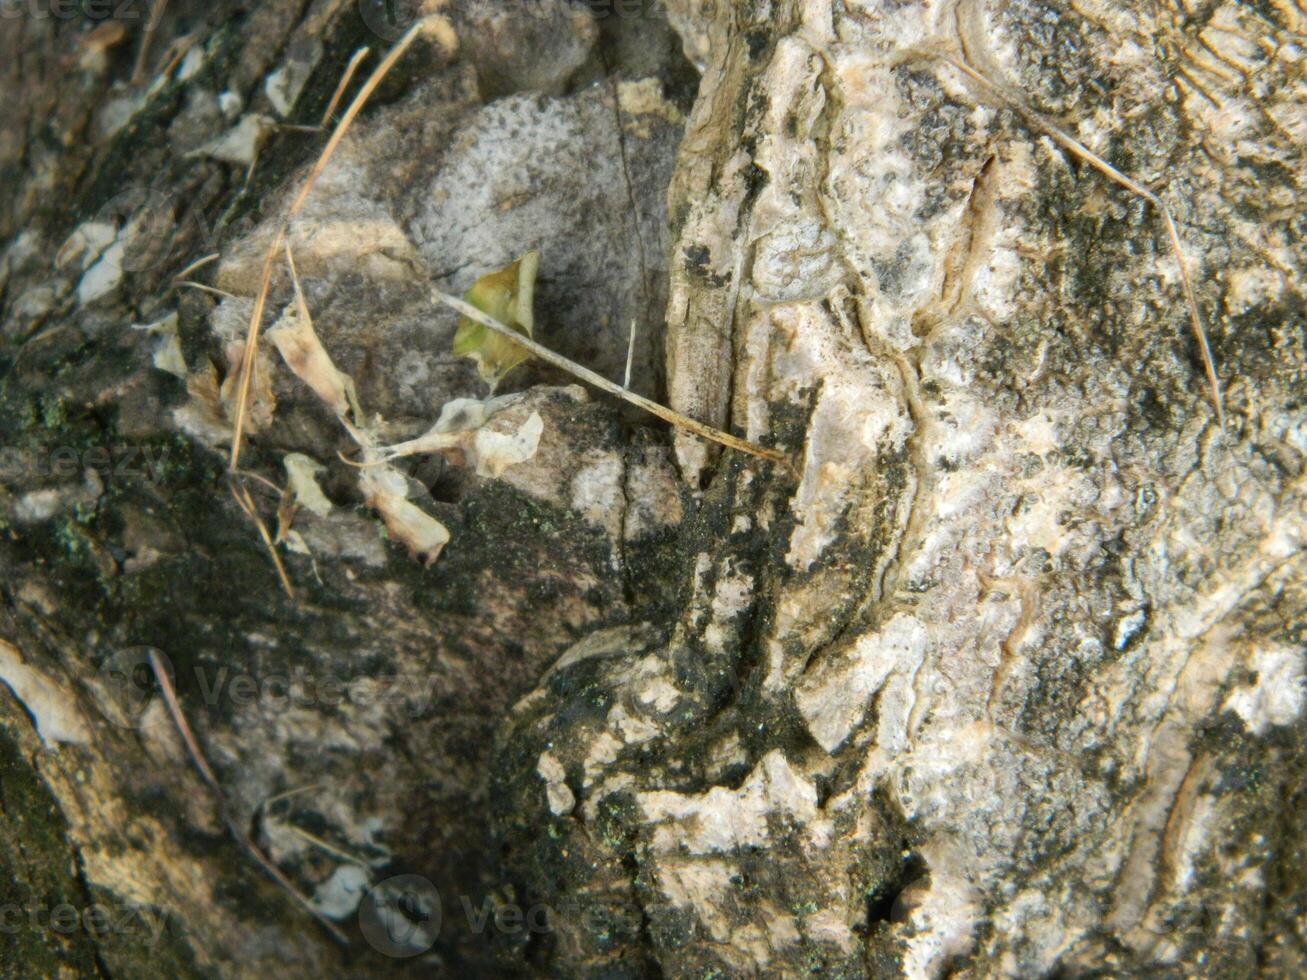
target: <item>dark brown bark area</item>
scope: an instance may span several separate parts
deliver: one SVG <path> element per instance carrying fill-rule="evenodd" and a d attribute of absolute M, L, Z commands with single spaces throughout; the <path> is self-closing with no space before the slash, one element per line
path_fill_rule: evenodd
<path fill-rule="evenodd" d="M 151 366 L 153 339 L 128 327 L 176 311 L 186 363 L 227 362 L 208 325 L 215 299 L 168 284 L 181 267 L 211 251 L 225 251 L 279 207 L 321 148 L 326 134 L 270 132 L 247 188 L 245 167 L 193 153 L 231 126 L 215 97 L 237 92 L 247 110 L 273 114 L 263 79 L 316 45 L 322 48 L 288 122 L 316 124 L 351 54 L 364 44 L 386 50 L 353 3 L 169 5 L 149 60 L 161 67 L 178 37 L 205 55 L 195 76 L 127 85 L 143 25 L 131 22 L 100 64 L 86 60 L 96 21 L 25 16 L 5 23 L 3 202 L 5 341 L 0 399 L 6 438 L 3 635 L 19 667 L 51 680 L 84 737 L 56 748 L 39 740 L 40 703 L 4 696 L 6 904 L 112 908 L 116 921 L 158 915 L 160 938 L 140 922 L 101 932 L 50 926 L 47 913 L 24 913 L 6 975 L 261 975 L 506 974 L 525 971 L 544 933 L 483 918 L 537 901 L 514 892 L 491 834 L 485 780 L 495 727 L 553 659 L 591 628 L 652 615 L 671 598 L 661 568 L 667 541 L 644 540 L 639 563 L 620 563 L 624 517 L 617 511 L 615 537 L 563 507 L 435 459 L 409 467 L 454 538 L 430 569 L 382 537 L 335 452 L 350 448 L 334 420 L 288 375 L 281 380 L 278 426 L 249 443 L 242 465 L 282 483 L 281 455 L 290 448 L 317 453 L 332 464 L 322 483 L 339 506 L 331 522 L 297 518 L 314 548 L 339 549 L 330 561 L 288 558 L 297 600 L 285 597 L 257 533 L 229 494 L 222 453 L 178 434 L 171 417 L 189 398 L 184 384 Z M 591 171 L 559 172 L 527 198 L 555 193 L 592 230 L 536 221 L 540 234 L 572 237 L 549 250 L 537 308 L 546 340 L 619 375 L 633 308 L 642 322 L 634 384 L 654 393 L 663 195 L 677 131 L 668 118 L 631 116 L 618 103 L 617 82 L 648 78 L 686 106 L 688 72 L 669 30 L 654 18 L 639 38 L 560 3 L 526 11 L 468 3 L 447 12 L 468 42 L 457 58 L 422 40 L 384 83 L 364 117 L 387 119 L 358 153 L 395 220 L 421 229 L 425 187 L 458 137 L 540 124 L 569 126 L 595 144 L 575 147 Z M 487 271 L 495 255 L 401 257 L 413 281 L 376 282 L 350 255 L 328 279 L 311 243 L 299 255 L 318 329 L 370 408 L 415 435 L 450 397 L 484 393 L 467 363 L 448 354 L 453 321 L 425 298 L 427 277 L 453 289 L 464 267 Z M 374 951 L 349 913 L 343 949 L 236 845 L 166 718 L 159 727 L 113 724 L 115 688 L 103 684 L 118 657 L 149 646 L 169 658 L 183 706 L 223 785 L 231 812 L 308 895 L 330 878 L 344 852 L 372 864 L 375 878 L 418 872 L 440 889 L 446 916 L 434 950 L 411 961 Z M 569 478 L 578 458 L 647 473 L 670 472 L 656 436 L 626 433 L 616 410 L 561 391 L 532 402 L 548 423 L 536 481 Z M 160 201 L 169 218 L 135 241 L 113 294 L 84 305 L 54 254 L 75 228 L 94 218 L 121 223 Z M 60 500 L 49 520 L 28 521 L 21 501 L 48 490 Z M 144 97 L 123 128 L 104 136 L 107 104 Z M 248 297 L 238 258 L 217 283 Z M 567 379 L 525 369 L 512 386 Z M 427 230 L 438 248 L 458 248 L 440 223 Z M 254 491 L 269 522 L 277 499 Z M 379 58 L 374 53 L 347 94 L 347 101 Z M 359 685 L 372 679 L 386 690 L 369 698 Z M 393 375 L 419 357 L 402 386 Z M 466 211 L 464 236 L 483 220 Z"/>

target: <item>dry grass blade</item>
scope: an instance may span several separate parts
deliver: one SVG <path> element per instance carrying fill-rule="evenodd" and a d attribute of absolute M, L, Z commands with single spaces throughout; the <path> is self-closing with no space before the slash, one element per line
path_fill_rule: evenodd
<path fill-rule="evenodd" d="M 149 650 L 149 658 L 152 670 L 163 694 L 165 702 L 180 735 L 197 769 L 210 789 L 221 796 L 221 789 L 216 777 L 199 747 L 192 730 L 186 721 L 167 670 L 164 666 L 157 651 Z"/>
<path fill-rule="evenodd" d="M 237 469 L 246 417 L 249 407 L 249 393 L 255 365 L 257 345 L 274 266 L 285 242 L 290 224 L 302 209 L 314 185 L 355 119 L 376 88 L 411 44 L 421 30 L 424 22 L 420 19 L 406 33 L 371 74 L 340 120 L 290 208 L 265 257 L 258 291 L 252 312 L 242 360 L 229 465 L 232 470 Z"/>
<path fill-rule="evenodd" d="M 167 6 L 167 0 L 157 0 L 150 7 L 150 16 L 139 46 L 131 77 L 131 84 L 135 85 L 140 82 L 144 74 L 149 48 Z"/>
<path fill-rule="evenodd" d="M 179 288 L 183 287 L 193 289 L 222 298 L 233 299 L 237 298 L 232 294 L 212 286 L 188 280 L 176 280 L 173 284 L 174 288 Z"/>
<path fill-rule="evenodd" d="M 312 320 L 298 275 L 289 241 L 284 242 L 287 265 L 291 275 L 293 290 L 295 295 L 298 315 L 305 321 L 311 324 Z"/>
<path fill-rule="evenodd" d="M 628 341 L 628 348 L 624 373 L 623 389 L 629 389 L 632 370 L 636 335 L 636 320 L 632 319 L 629 332 Z"/>
<path fill-rule="evenodd" d="M 218 801 L 221 816 L 229 831 L 237 841 L 254 859 L 267 874 L 323 925 L 339 943 L 348 946 L 350 941 L 336 925 L 316 910 L 308 899 L 270 860 L 231 816 L 224 793 L 183 713 L 170 677 L 157 652 L 152 650 L 149 655 L 151 667 L 173 721 L 197 770 Z"/>
<path fill-rule="evenodd" d="M 242 470 L 238 475 L 244 478 L 251 479 L 262 484 L 275 495 L 280 498 L 283 492 L 282 488 L 270 480 L 255 472 Z"/>
<path fill-rule="evenodd" d="M 324 783 L 313 783 L 292 788 L 271 796 L 264 800 L 259 809 L 265 812 L 278 803 L 294 797 L 323 787 Z"/>
<path fill-rule="evenodd" d="M 256 354 L 261 323 L 265 307 L 273 269 L 273 261 L 286 234 L 283 228 L 275 237 L 274 248 L 270 249 L 263 266 L 259 290 L 256 297 L 241 362 L 239 384 L 235 408 L 232 445 L 228 468 L 235 472 L 239 467 L 239 457 L 245 423 L 249 408 L 249 394 L 256 365 Z"/>
<path fill-rule="evenodd" d="M 332 96 L 319 124 L 319 128 L 323 129 L 327 126 L 335 112 L 343 96 L 359 66 L 370 52 L 370 48 L 365 46 L 356 51 L 347 66 Z"/>
<path fill-rule="evenodd" d="M 345 862 L 356 865 L 365 869 L 369 867 L 368 862 L 362 858 L 319 837 L 293 824 L 284 825 L 292 832 L 307 842 L 327 853 Z"/>
<path fill-rule="evenodd" d="M 220 253 L 215 252 L 194 261 L 189 264 L 173 276 L 174 281 L 182 280 L 201 268 L 220 258 Z"/>
<path fill-rule="evenodd" d="M 267 548 L 283 588 L 291 600 L 296 599 L 294 590 L 273 540 L 258 512 L 248 490 L 244 486 L 233 482 L 231 491 L 238 504 L 256 526 Z"/>
<path fill-rule="evenodd" d="M 508 338 L 540 359 L 598 388 L 606 393 L 626 401 L 682 429 L 726 447 L 777 463 L 790 468 L 789 458 L 777 450 L 768 449 L 699 422 L 674 410 L 629 391 L 595 372 L 560 355 L 487 315 L 470 304 L 434 288 L 432 292 L 434 298 L 474 321 Z"/>
<path fill-rule="evenodd" d="M 1203 324 L 1177 225 L 1169 208 L 1162 199 L 1150 190 L 1121 172 L 1055 124 L 1032 109 L 1022 100 L 962 61 L 952 58 L 943 58 L 946 62 L 999 98 L 1073 154 L 1116 183 L 1145 200 L 1160 212 L 1165 223 L 1172 252 L 1178 265 L 1193 334 L 1199 346 L 1213 401 L 1221 427 L 1226 427 L 1222 392 L 1213 357 Z"/>

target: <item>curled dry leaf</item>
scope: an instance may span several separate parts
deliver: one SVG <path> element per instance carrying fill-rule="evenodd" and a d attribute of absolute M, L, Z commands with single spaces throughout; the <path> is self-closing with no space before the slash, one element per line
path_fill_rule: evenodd
<path fill-rule="evenodd" d="M 326 469 L 323 465 L 310 457 L 300 453 L 288 453 L 282 461 L 288 476 L 288 489 L 296 505 L 302 507 L 320 517 L 327 517 L 333 506 L 317 482 L 316 475 Z"/>
<path fill-rule="evenodd" d="M 353 379 L 337 369 L 318 337 L 305 307 L 301 304 L 298 312 L 294 305 L 288 305 L 277 322 L 266 334 L 292 372 L 303 381 L 341 418 L 353 409 L 356 418 L 360 417 Z"/>
<path fill-rule="evenodd" d="M 172 311 L 159 320 L 148 324 L 132 324 L 132 329 L 144 331 L 157 338 L 152 357 L 152 363 L 155 368 L 185 380 L 188 375 L 178 333 L 178 314 Z"/>
<path fill-rule="evenodd" d="M 420 558 L 429 566 L 434 562 L 450 538 L 449 532 L 442 523 L 407 500 L 407 482 L 402 474 L 388 466 L 369 466 L 360 472 L 360 488 L 368 505 L 380 514 L 391 537 L 405 544 L 414 556 Z"/>
<path fill-rule="evenodd" d="M 260 350 L 252 363 L 253 375 L 246 426 L 248 432 L 263 431 L 272 422 L 276 409 L 276 399 L 272 383 L 272 361 L 265 351 Z M 238 340 L 226 345 L 226 356 L 230 369 L 219 390 L 224 413 L 228 419 L 234 421 L 237 410 L 237 401 L 241 386 L 241 377 L 245 368 L 244 343 Z"/>
<path fill-rule="evenodd" d="M 482 312 L 528 337 L 533 337 L 533 302 L 534 286 L 539 263 L 539 251 L 532 250 L 505 269 L 485 275 L 476 281 L 465 295 L 466 301 Z M 514 368 L 531 356 L 526 349 L 469 318 L 463 317 L 453 340 L 453 354 L 474 359 L 478 372 L 493 393 L 502 379 Z"/>
<path fill-rule="evenodd" d="M 470 457 L 479 476 L 499 478 L 508 467 L 527 460 L 536 454 L 544 427 L 539 412 L 533 412 L 514 432 L 503 432 L 488 428 L 478 429 L 473 437 Z"/>
<path fill-rule="evenodd" d="M 273 540 L 277 544 L 284 544 L 290 551 L 307 556 L 313 554 L 302 536 L 291 525 L 301 507 L 320 517 L 327 517 L 333 508 L 331 502 L 325 495 L 316 481 L 316 474 L 325 470 L 324 466 L 312 458 L 300 453 L 288 453 L 282 461 L 288 476 L 288 483 L 277 511 L 277 530 Z"/>
<path fill-rule="evenodd" d="M 432 428 L 417 438 L 377 450 L 377 459 L 387 461 L 411 455 L 453 451 L 460 452 L 468 464 L 474 467 L 478 476 L 497 478 L 510 466 L 531 459 L 537 451 L 544 426 L 539 413 L 533 412 L 513 430 L 488 427 L 488 423 L 500 412 L 520 401 L 522 396 L 515 394 L 481 401 L 474 399 L 454 399 L 443 406 L 440 417 Z"/>
<path fill-rule="evenodd" d="M 187 402 L 173 410 L 173 417 L 180 430 L 208 446 L 214 447 L 229 444 L 232 434 L 231 425 L 222 406 L 217 370 L 211 361 L 205 359 L 198 369 L 187 376 L 186 385 L 188 396 Z"/>

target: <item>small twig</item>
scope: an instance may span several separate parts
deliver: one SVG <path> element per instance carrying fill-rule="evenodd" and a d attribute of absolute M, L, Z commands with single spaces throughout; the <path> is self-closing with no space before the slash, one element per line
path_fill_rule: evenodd
<path fill-rule="evenodd" d="M 467 302 L 433 288 L 432 293 L 434 298 L 474 321 L 509 339 L 542 360 L 598 388 L 672 424 L 710 441 L 789 467 L 789 458 L 777 450 L 768 449 L 709 426 L 669 408 L 627 390 L 595 372 L 558 354 L 489 316 Z"/>
<path fill-rule="evenodd" d="M 167 670 L 160 659 L 158 651 L 151 649 L 148 653 L 151 666 L 175 725 L 197 769 L 208 787 L 222 798 L 222 790 L 195 738 L 192 730 L 186 721 Z"/>
<path fill-rule="evenodd" d="M 1217 417 L 1223 430 L 1225 426 L 1222 392 L 1213 357 L 1203 324 L 1177 225 L 1168 206 L 1158 195 L 1121 172 L 1052 122 L 1033 110 L 1022 100 L 962 61 L 951 57 L 941 57 L 944 61 L 979 83 L 1028 120 L 1043 130 L 1058 143 L 1110 179 L 1153 205 L 1162 215 L 1180 273 L 1183 290 L 1190 317 L 1192 332 L 1199 346 Z"/>
<path fill-rule="evenodd" d="M 262 484 L 277 496 L 283 496 L 284 490 L 271 480 L 257 473 L 247 470 L 236 471 L 239 476 L 251 479 Z"/>
<path fill-rule="evenodd" d="M 312 328 L 312 322 L 294 260 L 289 240 L 284 242 L 287 265 L 291 275 L 292 283 L 297 305 L 297 314 Z"/>
<path fill-rule="evenodd" d="M 279 227 L 264 259 L 260 284 L 250 319 L 238 388 L 229 467 L 234 470 L 238 468 L 246 415 L 249 408 L 249 396 L 263 314 L 266 304 L 275 262 L 280 254 L 290 226 L 303 207 L 314 185 L 353 122 L 376 88 L 415 39 L 425 23 L 420 19 L 412 26 L 375 69 L 345 112 L 289 209 L 284 222 Z"/>
<path fill-rule="evenodd" d="M 233 481 L 231 491 L 238 504 L 252 520 L 265 544 L 272 560 L 281 584 L 287 595 L 292 601 L 296 598 L 294 590 L 273 540 L 257 510 L 247 488 Z"/>
<path fill-rule="evenodd" d="M 220 258 L 220 253 L 215 252 L 194 261 L 174 275 L 174 281 L 182 280 L 201 268 Z"/>
<path fill-rule="evenodd" d="M 205 783 L 217 799 L 222 820 L 238 843 L 250 854 L 264 871 L 324 926 L 333 937 L 343 945 L 350 945 L 349 940 L 334 923 L 313 907 L 309 900 L 259 848 L 246 832 L 241 829 L 232 816 L 224 793 L 184 715 L 171 680 L 156 651 L 151 650 L 149 654 L 151 666 L 169 712 L 193 762 Z"/>
<path fill-rule="evenodd" d="M 303 786 L 295 787 L 274 795 L 264 800 L 260 807 L 265 812 L 277 803 L 293 797 L 322 787 L 324 783 L 311 783 Z"/>
<path fill-rule="evenodd" d="M 623 389 L 629 390 L 631 377 L 636 333 L 636 320 L 632 318 L 629 334 L 627 355 L 624 374 Z"/>
<path fill-rule="evenodd" d="M 140 81 L 144 73 L 148 50 L 167 6 L 167 0 L 157 0 L 151 5 L 150 16 L 138 49 L 137 56 L 131 77 L 131 84 L 135 85 Z"/>
<path fill-rule="evenodd" d="M 359 66 L 371 51 L 366 46 L 356 51 L 347 66 L 334 92 L 322 117 L 319 127 L 325 129 L 336 110 L 339 103 Z"/>
<path fill-rule="evenodd" d="M 337 449 L 337 455 L 340 461 L 349 466 L 360 469 L 370 468 L 374 466 L 387 465 L 388 461 L 383 459 L 361 462 L 356 462 L 350 459 Z"/>
<path fill-rule="evenodd" d="M 166 78 L 179 64 L 196 42 L 197 39 L 193 33 L 180 36 L 173 40 L 165 51 L 161 67 L 155 70 L 156 77 Z"/>
<path fill-rule="evenodd" d="M 257 152 L 251 160 L 247 168 L 242 185 L 236 196 L 238 200 L 244 197 L 250 187 L 254 173 L 256 169 L 259 157 Z"/>
<path fill-rule="evenodd" d="M 237 299 L 234 295 L 218 288 L 189 280 L 176 280 L 173 284 L 174 287 L 183 287 L 190 288 L 223 298 L 232 299 Z"/>
<path fill-rule="evenodd" d="M 288 829 L 312 845 L 317 847 L 325 852 L 346 862 L 367 869 L 372 867 L 367 861 L 291 823 L 283 823 Z"/>

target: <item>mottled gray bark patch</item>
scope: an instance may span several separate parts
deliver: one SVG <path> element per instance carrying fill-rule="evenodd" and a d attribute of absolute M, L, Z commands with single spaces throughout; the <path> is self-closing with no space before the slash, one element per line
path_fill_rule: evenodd
<path fill-rule="evenodd" d="M 1289 203 L 1302 189 L 1302 140 L 1284 121 L 1302 110 L 1302 90 L 1281 88 L 1297 14 L 1224 5 L 1201 14 L 1048 4 L 784 4 L 764 9 L 675 3 L 671 17 L 705 76 L 672 186 L 673 243 L 668 328 L 669 394 L 678 408 L 785 446 L 800 462 L 799 479 L 716 459 L 688 437 L 677 437 L 678 458 L 691 485 L 706 487 L 690 595 L 671 633 L 646 647 L 570 667 L 588 680 L 576 691 L 551 678 L 520 704 L 503 753 L 506 818 L 527 879 L 583 907 L 605 902 L 619 919 L 639 905 L 643 932 L 604 947 L 608 932 L 576 932 L 557 954 L 573 969 L 649 951 L 669 974 L 834 971 L 847 975 L 1034 975 L 1060 970 L 1295 972 L 1304 955 L 1301 930 L 1278 927 L 1302 902 L 1273 856 L 1294 848 L 1277 824 L 1250 851 L 1237 828 L 1265 807 L 1261 778 L 1288 788 L 1297 768 L 1276 746 L 1301 729 L 1302 374 L 1300 268 Z M 939 61 L 961 58 L 1163 197 L 1177 214 L 1227 391 L 1228 432 L 1217 428 L 1160 216 Z M 544 750 L 564 768 L 575 804 L 564 816 L 535 803 L 541 821 L 569 828 L 547 841 L 527 841 L 522 811 L 548 794 L 533 761 Z M 560 852 L 632 867 L 634 887 L 594 889 L 551 863 Z M 611 828 L 623 829 L 581 846 L 574 826 Z M 1264 936 L 1260 954 L 1241 952 L 1234 934 Z M 911 853 L 915 877 L 893 869 L 898 851 Z M 779 831 L 796 812 L 804 841 Z M 819 889 L 816 908 L 786 900 Z"/>

